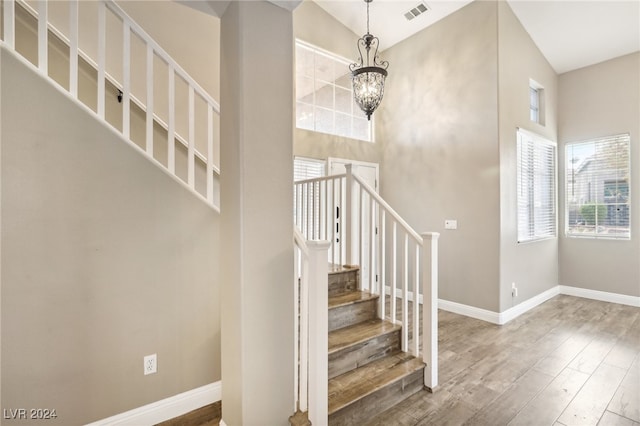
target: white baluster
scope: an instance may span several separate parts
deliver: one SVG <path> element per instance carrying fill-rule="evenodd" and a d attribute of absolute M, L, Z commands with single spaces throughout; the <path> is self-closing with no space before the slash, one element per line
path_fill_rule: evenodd
<path fill-rule="evenodd" d="M 438 275 L 438 243 L 439 233 L 423 233 L 423 252 L 421 257 L 422 265 L 422 288 L 423 302 L 422 306 L 423 314 L 423 334 L 422 338 L 423 350 L 423 360 L 426 365 L 424 372 L 424 385 L 433 392 L 438 385 Z"/>
<path fill-rule="evenodd" d="M 408 248 L 408 233 L 405 233 L 404 244 L 404 250 L 403 261 L 404 265 L 403 272 L 403 281 L 402 304 L 402 334 L 401 349 L 404 353 L 408 351 L 408 331 L 409 327 L 408 314 L 409 309 L 408 304 L 409 295 L 408 294 L 408 265 L 409 261 Z"/>
<path fill-rule="evenodd" d="M 294 292 L 294 303 L 295 309 L 293 321 L 294 323 L 295 336 L 294 343 L 294 411 L 300 409 L 301 401 L 299 392 L 301 383 L 300 372 L 302 364 L 298 363 L 300 359 L 301 338 L 300 317 L 300 305 L 301 301 L 300 296 L 300 287 L 299 283 L 301 279 L 300 263 L 302 262 L 301 253 L 301 249 L 294 243 L 294 280 L 293 284 Z"/>
<path fill-rule="evenodd" d="M 419 314 L 420 310 L 419 308 L 420 286 L 419 269 L 421 260 L 420 255 L 420 246 L 416 243 L 415 262 L 415 276 L 413 288 L 413 343 L 412 354 L 415 358 L 419 356 L 419 345 L 421 336 L 419 330 Z"/>
<path fill-rule="evenodd" d="M 122 131 L 123 135 L 126 139 L 130 139 L 130 111 L 131 71 L 130 63 L 131 61 L 131 34 L 129 22 L 124 20 L 123 25 L 123 79 L 122 112 Z M 102 85 L 104 86 L 104 81 Z"/>
<path fill-rule="evenodd" d="M 43 0 L 39 0 L 38 3 L 38 67 L 43 74 L 48 75 L 48 10 L 47 1 Z"/>
<path fill-rule="evenodd" d="M 168 148 L 168 156 L 167 165 L 170 173 L 175 175 L 175 70 L 172 64 L 169 64 L 168 77 Z"/>
<path fill-rule="evenodd" d="M 147 102 L 146 109 L 146 152 L 152 158 L 154 154 L 153 150 L 154 118 L 153 114 L 154 112 L 154 52 L 151 44 L 147 44 L 146 67 Z"/>
<path fill-rule="evenodd" d="M 375 207 L 376 205 L 374 201 L 374 198 L 370 196 L 369 199 L 370 204 L 369 215 L 370 230 L 369 234 L 369 260 L 370 282 L 370 286 L 369 291 L 373 293 L 377 292 L 376 273 L 377 263 L 375 258 L 376 248 L 376 236 Z"/>
<path fill-rule="evenodd" d="M 193 86 L 189 84 L 188 99 L 188 121 L 189 125 L 188 132 L 188 180 L 187 182 L 190 188 L 195 189 L 195 95 Z"/>
<path fill-rule="evenodd" d="M 309 366 L 309 284 L 312 277 L 310 274 L 310 265 L 308 257 L 303 257 L 302 268 L 302 272 L 300 294 L 300 300 L 295 302 L 300 304 L 300 410 L 304 412 L 308 410 Z"/>
<path fill-rule="evenodd" d="M 207 198 L 211 204 L 214 202 L 213 195 L 213 149 L 214 145 L 213 124 L 213 108 L 211 104 L 207 104 Z"/>
<path fill-rule="evenodd" d="M 380 226 L 380 271 L 380 299 L 378 308 L 379 314 L 379 318 L 385 319 L 386 312 L 386 287 L 385 283 L 386 279 L 386 212 L 383 208 L 381 211 Z"/>
<path fill-rule="evenodd" d="M 78 45 L 79 39 L 78 26 L 78 14 L 79 4 L 77 0 L 70 0 L 69 5 L 69 38 L 70 42 L 69 67 L 69 91 L 72 96 L 77 99 L 78 95 Z"/>
<path fill-rule="evenodd" d="M 390 296 L 391 300 L 390 313 L 391 319 L 393 323 L 397 323 L 396 300 L 397 278 L 397 223 L 394 219 L 392 230 L 392 275 L 391 292 Z"/>

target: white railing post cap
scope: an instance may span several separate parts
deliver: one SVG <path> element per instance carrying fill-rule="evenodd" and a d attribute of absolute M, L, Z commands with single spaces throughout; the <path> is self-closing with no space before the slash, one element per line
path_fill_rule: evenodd
<path fill-rule="evenodd" d="M 328 250 L 331 244 L 331 242 L 327 240 L 306 240 L 306 244 L 309 250 Z"/>

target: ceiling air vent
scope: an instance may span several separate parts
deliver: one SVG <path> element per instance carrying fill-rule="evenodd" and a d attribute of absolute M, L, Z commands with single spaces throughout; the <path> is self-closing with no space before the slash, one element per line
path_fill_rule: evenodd
<path fill-rule="evenodd" d="M 428 7 L 423 1 L 416 6 L 409 11 L 404 14 L 405 18 L 410 21 L 411 20 L 420 15 L 430 9 Z"/>

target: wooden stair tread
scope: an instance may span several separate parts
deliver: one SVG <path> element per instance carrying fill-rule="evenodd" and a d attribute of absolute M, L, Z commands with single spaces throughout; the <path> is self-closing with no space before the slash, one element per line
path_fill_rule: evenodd
<path fill-rule="evenodd" d="M 378 336 L 394 332 L 401 329 L 400 325 L 378 319 L 375 319 L 366 321 L 330 332 L 328 338 L 328 349 L 329 355 L 333 353 L 341 350 L 350 346 L 358 344 Z"/>
<path fill-rule="evenodd" d="M 371 294 L 367 292 L 355 291 L 344 293 L 329 297 L 329 309 L 336 308 L 357 303 L 372 300 L 380 298 L 378 295 Z"/>
<path fill-rule="evenodd" d="M 356 266 L 342 265 L 329 263 L 328 268 L 328 274 L 335 274 L 354 271 L 360 270 L 358 266 Z"/>
<path fill-rule="evenodd" d="M 334 413 L 389 385 L 410 375 L 425 367 L 423 362 L 409 354 L 401 352 L 397 352 L 329 380 L 328 386 L 329 414 Z"/>

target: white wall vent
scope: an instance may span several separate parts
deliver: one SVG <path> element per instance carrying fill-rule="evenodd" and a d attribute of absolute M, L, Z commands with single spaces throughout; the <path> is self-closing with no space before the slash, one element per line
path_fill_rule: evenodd
<path fill-rule="evenodd" d="M 410 21 L 411 20 L 420 15 L 428 10 L 429 10 L 429 8 L 426 3 L 422 2 L 404 14 L 405 18 Z"/>

